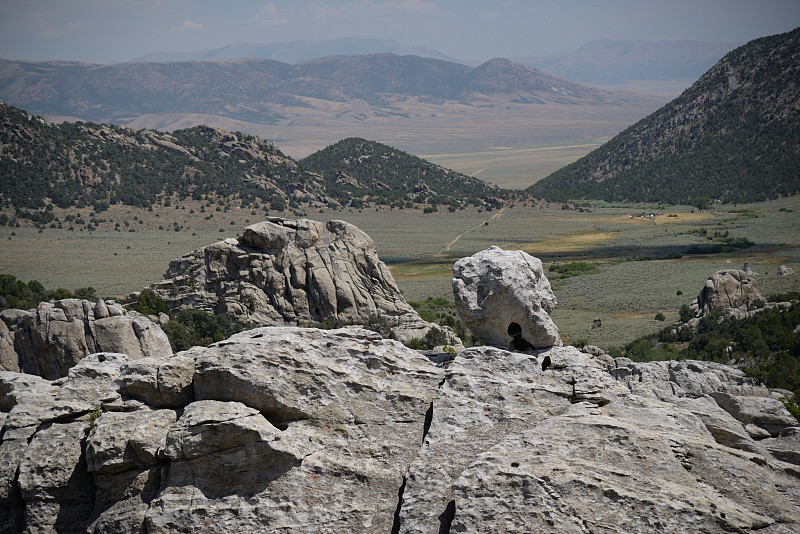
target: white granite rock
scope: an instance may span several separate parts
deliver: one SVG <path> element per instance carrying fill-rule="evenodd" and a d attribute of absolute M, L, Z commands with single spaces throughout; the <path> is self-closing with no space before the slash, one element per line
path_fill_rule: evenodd
<path fill-rule="evenodd" d="M 456 308 L 464 324 L 486 344 L 504 348 L 512 347 L 518 350 L 541 349 L 562 344 L 557 328 L 549 316 L 556 304 L 556 298 L 544 273 L 540 260 L 522 251 L 506 251 L 494 246 L 458 261 L 453 266 L 453 289 Z"/>

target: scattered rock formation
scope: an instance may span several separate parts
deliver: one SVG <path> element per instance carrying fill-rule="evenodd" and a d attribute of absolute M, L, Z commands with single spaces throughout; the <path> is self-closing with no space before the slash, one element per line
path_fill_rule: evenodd
<path fill-rule="evenodd" d="M 453 286 L 456 308 L 464 324 L 486 344 L 506 348 L 513 345 L 516 350 L 530 348 L 541 349 L 562 344 L 557 328 L 549 316 L 556 304 L 556 298 L 544 273 L 540 260 L 522 251 L 504 251 L 498 247 L 493 246 L 472 256 L 458 260 L 453 267 Z"/>
<path fill-rule="evenodd" d="M 506 252 L 494 247 L 455 263 L 453 286 L 462 319 L 483 339 L 513 350 L 487 346 L 469 348 L 442 361 L 360 328 L 325 330 L 287 326 L 255 328 L 209 346 L 181 352 L 145 353 L 142 334 L 134 342 L 106 341 L 101 333 L 124 331 L 122 326 L 104 326 L 107 319 L 128 319 L 135 334 L 144 327 L 113 305 L 64 301 L 41 305 L 36 312 L 2 312 L 0 357 L 24 337 L 39 340 L 70 364 L 59 379 L 0 369 L 0 532 L 293 532 L 304 533 L 557 532 L 650 531 L 790 533 L 800 531 L 800 425 L 779 399 L 790 392 L 772 391 L 733 367 L 702 361 L 637 362 L 609 356 L 597 347 L 564 347 L 548 315 L 556 302 L 539 261 L 523 252 Z M 357 318 L 358 310 L 403 312 L 407 306 L 365 236 L 344 223 L 279 220 L 249 227 L 242 239 L 218 243 L 172 263 L 172 306 L 195 304 L 245 317 L 273 317 L 285 322 L 324 309 L 334 317 Z M 242 295 L 255 296 L 261 307 L 240 309 Z M 117 347 L 74 359 L 91 341 L 91 348 Z M 88 333 L 80 346 L 76 325 Z"/>
<path fill-rule="evenodd" d="M 716 308 L 727 308 L 747 310 L 752 307 L 763 306 L 766 301 L 759 292 L 756 281 L 744 271 L 731 269 L 718 271 L 707 279 L 703 288 L 697 297 L 690 306 L 695 312 L 706 313 Z"/>
<path fill-rule="evenodd" d="M 171 262 L 162 282 L 154 288 L 171 310 L 198 308 L 213 313 L 226 313 L 243 325 L 298 325 L 305 322 L 321 322 L 327 319 L 338 319 L 350 324 L 362 324 L 372 317 L 386 317 L 398 338 L 405 341 L 423 336 L 431 327 L 405 302 L 388 269 L 379 259 L 373 242 L 364 232 L 344 221 L 317 222 L 305 219 L 291 220 L 274 217 L 269 220 L 246 227 L 241 238 L 224 240 L 195 251 Z M 449 332 L 454 344 L 459 341 Z"/>
<path fill-rule="evenodd" d="M 791 268 L 784 265 L 781 265 L 776 273 L 780 276 L 787 276 L 792 275 L 796 272 Z"/>
<path fill-rule="evenodd" d="M 0 368 L 38 375 L 51 380 L 65 376 L 70 368 L 87 355 L 98 352 L 117 352 L 126 354 L 130 359 L 171 356 L 172 352 L 168 338 L 160 327 L 145 317 L 135 314 L 126 314 L 122 307 L 112 301 L 99 300 L 95 303 L 77 299 L 64 299 L 46 303 L 42 303 L 34 310 L 5 310 L 0 313 Z"/>

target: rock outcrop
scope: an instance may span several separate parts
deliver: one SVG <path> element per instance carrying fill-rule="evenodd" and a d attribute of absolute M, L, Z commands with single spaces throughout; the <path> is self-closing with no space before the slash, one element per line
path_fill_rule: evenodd
<path fill-rule="evenodd" d="M 171 262 L 162 282 L 153 287 L 170 309 L 199 308 L 211 313 L 226 313 L 243 325 L 299 325 L 306 322 L 322 322 L 328 319 L 340 320 L 350 324 L 363 324 L 372 317 L 386 317 L 399 339 L 406 341 L 424 336 L 431 327 L 405 301 L 388 269 L 379 259 L 373 242 L 364 232 L 344 221 L 319 222 L 305 219 L 291 220 L 274 217 L 270 220 L 246 227 L 241 238 L 230 238 L 195 251 Z M 458 339 L 450 332 L 453 343 Z"/>
<path fill-rule="evenodd" d="M 198 347 L 172 357 L 131 360 L 122 354 L 101 353 L 84 358 L 63 378 L 54 382 L 22 373 L 0 372 L 0 519 L 0 532 L 174 532 L 186 529 L 204 532 L 391 532 L 404 474 L 418 450 L 423 437 L 425 416 L 444 372 L 419 353 L 362 329 L 323 330 L 280 327 L 250 330 L 207 348 Z"/>
<path fill-rule="evenodd" d="M 110 301 L 99 300 L 95 303 L 77 299 L 64 299 L 46 303 L 42 303 L 34 310 L 5 310 L 0 313 L 0 368 L 38 375 L 48 379 L 54 379 L 66 376 L 68 370 L 89 354 L 100 352 L 115 352 L 127 354 L 130 359 L 149 357 L 166 357 L 172 354 L 169 340 L 161 328 L 147 318 L 133 313 L 127 315 L 121 306 Z"/>
<path fill-rule="evenodd" d="M 698 296 L 689 306 L 696 312 L 706 313 L 717 308 L 746 310 L 752 307 L 763 306 L 766 301 L 759 292 L 756 281 L 744 271 L 731 269 L 718 271 L 708 278 Z"/>
<path fill-rule="evenodd" d="M 487 346 L 463 350 L 442 369 L 417 352 L 361 329 L 322 330 L 275 326 L 243 332 L 207 348 L 197 347 L 170 357 L 132 360 L 121 354 L 103 353 L 87 356 L 56 382 L 16 372 L 0 372 L 0 532 L 323 532 L 407 533 L 454 532 L 796 532 L 800 527 L 800 427 L 762 385 L 728 366 L 692 361 L 635 364 L 623 358 L 611 359 L 594 347 L 589 355 L 569 346 L 517 353 Z"/>
<path fill-rule="evenodd" d="M 742 395 L 765 394 L 767 389 L 743 379 L 737 389 L 720 379 L 729 370 L 711 366 L 701 373 L 702 362 L 679 362 L 687 366 L 697 366 L 694 379 L 675 377 L 685 387 L 672 391 L 669 372 L 654 368 L 652 381 L 616 380 L 603 364 L 571 347 L 554 347 L 543 351 L 523 353 L 480 347 L 461 352 L 446 370 L 445 380 L 433 402 L 431 424 L 424 443 L 407 476 L 399 515 L 400 533 L 459 532 L 715 532 L 738 531 L 791 532 L 800 526 L 800 492 L 796 421 L 782 410 L 782 431 L 762 443 L 748 435 L 743 423 L 708 395 L 713 384 Z M 763 401 L 766 397 L 736 397 Z M 637 394 L 629 386 L 638 383 Z"/>
<path fill-rule="evenodd" d="M 464 324 L 486 344 L 506 348 L 511 347 L 517 350 L 540 349 L 562 344 L 558 331 L 549 314 L 556 305 L 556 298 L 546 277 L 540 260 L 522 251 L 504 251 L 498 247 L 493 246 L 472 256 L 458 260 L 453 267 L 453 289 L 456 308 Z"/>

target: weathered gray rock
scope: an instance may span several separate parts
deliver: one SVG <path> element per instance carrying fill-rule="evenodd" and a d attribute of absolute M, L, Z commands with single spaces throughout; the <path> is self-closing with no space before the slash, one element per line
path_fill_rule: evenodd
<path fill-rule="evenodd" d="M 664 400 L 673 396 L 684 397 L 699 397 L 717 392 L 723 392 L 740 395 L 769 397 L 769 390 L 755 379 L 746 376 L 742 370 L 713 362 L 687 360 L 677 361 L 633 362 L 626 358 L 617 358 L 615 367 L 609 371 L 615 378 L 623 383 L 635 394 Z"/>
<path fill-rule="evenodd" d="M 56 391 L 51 382 L 36 376 L 17 373 L 0 371 L 0 420 L 2 427 L 0 434 L 0 532 L 17 532 L 22 531 L 24 524 L 25 505 L 17 482 L 19 465 L 24 460 L 27 453 L 30 439 L 37 430 L 41 420 L 41 414 L 50 407 Z"/>
<path fill-rule="evenodd" d="M 19 357 L 14 349 L 14 335 L 3 321 L 0 319 L 0 369 L 17 372 L 19 372 Z"/>
<path fill-rule="evenodd" d="M 751 307 L 762 306 L 767 302 L 759 292 L 756 281 L 744 271 L 731 269 L 718 271 L 708 278 L 698 296 L 691 304 L 691 308 L 702 313 L 706 313 L 718 308 L 730 308 L 746 310 Z"/>
<path fill-rule="evenodd" d="M 446 370 L 445 380 L 433 402 L 431 423 L 422 446 L 407 475 L 400 517 L 400 532 L 413 533 L 449 531 L 443 527 L 455 500 L 453 484 L 479 454 L 490 449 L 505 436 L 512 435 L 529 426 L 535 426 L 568 408 L 573 400 L 590 398 L 605 405 L 615 390 L 620 394 L 626 393 L 600 366 L 572 347 L 557 347 L 535 354 L 511 352 L 489 347 L 476 347 L 460 352 Z"/>
<path fill-rule="evenodd" d="M 372 317 L 386 317 L 398 338 L 404 341 L 423 336 L 431 327 L 405 301 L 388 269 L 379 259 L 373 242 L 365 233 L 349 223 L 334 220 L 325 223 L 304 219 L 294 220 L 272 217 L 266 221 L 246 227 L 241 238 L 230 238 L 195 251 L 171 262 L 162 282 L 154 288 L 171 310 L 190 308 L 202 309 L 211 313 L 225 313 L 244 325 L 299 325 L 305 322 L 321 322 L 327 319 L 336 319 L 353 324 L 362 324 Z M 453 343 L 460 342 L 450 331 Z"/>
<path fill-rule="evenodd" d="M 248 413 L 260 413 L 256 427 L 264 437 L 278 427 L 281 450 L 293 452 L 274 465 L 262 462 L 266 452 L 250 460 L 247 447 L 230 449 L 236 453 L 221 458 L 216 452 L 185 463 L 172 461 L 168 485 L 152 503 L 147 518 L 148 532 L 167 532 L 179 525 L 202 520 L 219 529 L 261 530 L 268 524 L 270 531 L 325 532 L 390 532 L 402 477 L 421 442 L 424 418 L 442 373 L 428 359 L 396 342 L 383 340 L 371 331 L 352 329 L 327 331 L 290 328 L 262 328 L 238 334 L 207 349 L 196 348 L 184 353 L 197 359 L 194 386 L 197 400 L 190 408 L 212 399 L 231 406 L 248 406 Z M 213 469 L 221 479 L 214 485 L 207 480 L 202 483 L 203 492 L 188 486 L 190 467 L 195 473 Z M 251 446 L 274 448 L 280 444 L 269 440 Z M 239 478 L 243 489 L 234 491 Z M 261 474 L 251 479 L 249 473 Z"/>
<path fill-rule="evenodd" d="M 104 412 L 94 421 L 94 425 L 86 443 L 86 458 L 88 471 L 97 475 L 110 475 L 131 470 L 154 466 L 157 462 L 159 450 L 164 448 L 168 431 L 178 418 L 174 410 L 138 410 L 131 412 Z"/>
<path fill-rule="evenodd" d="M 741 532 L 789 533 L 800 530 L 800 479 L 798 427 L 776 410 L 769 391 L 732 368 L 703 362 L 658 362 L 640 365 L 622 358 L 609 361 L 599 349 L 588 354 L 567 346 L 518 353 L 486 346 L 463 350 L 442 370 L 420 353 L 361 329 L 322 330 L 280 327 L 245 331 L 208 348 L 198 347 L 163 360 L 104 353 L 84 357 L 65 377 L 52 381 L 11 371 L 0 374 L 0 528 L 12 532 L 343 532 Z M 771 437 L 753 438 L 753 430 L 771 426 L 784 426 Z"/>
<path fill-rule="evenodd" d="M 143 316 L 135 317 L 124 315 L 121 306 L 100 301 L 94 304 L 84 300 L 65 299 L 41 304 L 37 309 L 30 312 L 17 310 L 13 313 L 4 312 L 3 325 L 0 329 L 0 365 L 3 369 L 39 375 L 52 380 L 66 375 L 68 370 L 89 354 L 99 352 L 111 352 L 124 353 L 131 358 L 154 357 L 165 357 L 172 354 L 168 338 L 161 328 Z M 103 317 L 95 317 L 96 311 Z"/>
<path fill-rule="evenodd" d="M 789 276 L 795 274 L 795 270 L 791 268 L 784 265 L 781 265 L 776 273 L 780 276 Z"/>
<path fill-rule="evenodd" d="M 800 466 L 800 427 L 796 426 L 782 430 L 778 437 L 765 439 L 762 443 L 775 458 L 779 460 Z"/>
<path fill-rule="evenodd" d="M 161 408 L 181 408 L 190 403 L 194 398 L 194 393 L 192 384 L 195 368 L 194 358 L 182 355 L 177 355 L 170 358 L 144 358 L 123 363 L 120 370 L 120 392 L 124 395 L 140 400 L 151 406 Z"/>
<path fill-rule="evenodd" d="M 453 286 L 456 308 L 464 324 L 486 344 L 506 348 L 513 345 L 516 350 L 539 349 L 562 344 L 557 328 L 549 316 L 556 304 L 556 298 L 544 273 L 540 260 L 522 251 L 504 251 L 498 247 L 493 246 L 472 256 L 458 260 L 453 267 Z"/>
<path fill-rule="evenodd" d="M 456 356 L 433 404 L 432 421 L 423 445 L 406 478 L 399 528 L 400 533 L 445 532 L 713 532 L 740 531 L 791 532 L 799 527 L 797 471 L 790 465 L 773 457 L 747 436 L 740 423 L 721 410 L 710 397 L 692 398 L 657 393 L 646 397 L 632 394 L 604 372 L 586 355 L 570 347 L 555 348 L 524 355 L 486 348 L 471 348 Z M 649 383 L 656 387 L 660 382 L 654 378 Z"/>
<path fill-rule="evenodd" d="M 774 437 L 781 433 L 785 428 L 798 426 L 798 421 L 788 411 L 781 401 L 765 396 L 740 396 L 722 392 L 710 393 L 716 403 L 744 425 L 753 425 L 760 428 Z"/>
<path fill-rule="evenodd" d="M 83 441 L 89 430 L 88 417 L 74 422 L 47 424 L 34 433 L 19 466 L 18 482 L 21 499 L 25 502 L 25 532 L 83 532 L 93 508 L 94 488 L 92 477 L 86 470 L 82 447 Z"/>

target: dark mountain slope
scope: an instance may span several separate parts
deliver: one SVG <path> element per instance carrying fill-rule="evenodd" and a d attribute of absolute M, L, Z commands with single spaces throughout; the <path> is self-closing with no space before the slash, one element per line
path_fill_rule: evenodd
<path fill-rule="evenodd" d="M 360 207 L 364 201 L 387 201 L 398 206 L 410 200 L 423 204 L 459 206 L 465 201 L 477 206 L 500 204 L 499 199 L 510 196 L 512 192 L 501 190 L 478 179 L 447 169 L 383 144 L 358 138 L 348 138 L 325 148 L 300 161 L 301 166 L 309 171 L 320 174 L 323 178 L 327 190 L 337 192 L 336 197 L 353 198 L 355 207 Z"/>
<path fill-rule="evenodd" d="M 233 194 L 248 203 L 258 200 L 279 205 L 296 192 L 314 191 L 315 179 L 299 170 L 296 163 L 271 144 L 252 136 L 201 126 L 175 132 L 171 135 L 148 130 L 140 130 L 90 123 L 66 123 L 55 125 L 0 102 L 0 199 L 20 209 L 40 209 L 50 202 L 60 207 L 92 205 L 99 209 L 112 203 L 146 207 L 176 194 L 178 198 L 226 197 Z"/>
<path fill-rule="evenodd" d="M 603 146 L 530 187 L 528 191 L 537 196 L 555 200 L 596 198 L 617 201 L 660 201 L 674 203 L 693 203 L 703 198 L 734 202 L 755 201 L 800 193 L 800 28 L 788 33 L 755 40 L 729 53 L 678 98 L 619 134 Z"/>
<path fill-rule="evenodd" d="M 369 203 L 411 206 L 446 204 L 459 208 L 469 203 L 482 206 L 503 204 L 501 198 L 516 194 L 446 169 L 377 143 L 344 141 L 317 154 L 311 161 L 318 164 L 300 166 L 271 143 L 249 135 L 202 126 L 166 133 L 82 122 L 56 125 L 0 102 L 0 204 L 11 203 L 19 217 L 42 223 L 52 222 L 52 204 L 62 208 L 92 206 L 99 212 L 114 203 L 143 207 L 173 199 L 215 200 L 237 198 L 245 205 L 258 205 L 276 210 L 307 205 L 346 205 L 357 197 L 359 206 Z M 356 185 L 340 183 L 343 176 L 356 176 Z"/>

